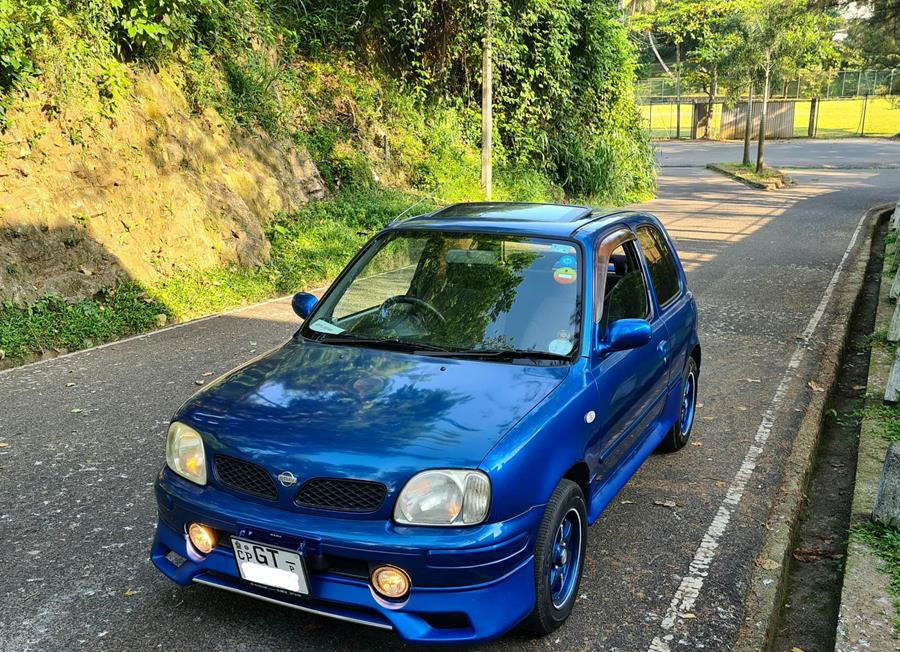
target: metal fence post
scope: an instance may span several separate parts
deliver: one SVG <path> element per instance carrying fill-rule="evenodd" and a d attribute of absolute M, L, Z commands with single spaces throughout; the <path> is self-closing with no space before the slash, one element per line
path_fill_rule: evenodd
<path fill-rule="evenodd" d="M 861 80 L 862 70 L 858 70 L 858 80 L 856 94 L 855 96 L 857 97 L 860 95 L 861 85 Z"/>
<path fill-rule="evenodd" d="M 864 97 L 864 102 L 862 110 L 861 127 L 861 136 L 865 136 L 865 123 L 867 111 L 868 93 Z"/>
<path fill-rule="evenodd" d="M 890 78 L 888 90 L 888 95 L 893 95 L 893 84 L 894 74 L 895 70 L 893 68 L 890 72 Z"/>
<path fill-rule="evenodd" d="M 842 80 L 841 87 L 841 91 L 840 96 L 843 97 L 844 95 L 845 84 L 846 78 L 846 71 L 841 71 L 841 76 Z"/>

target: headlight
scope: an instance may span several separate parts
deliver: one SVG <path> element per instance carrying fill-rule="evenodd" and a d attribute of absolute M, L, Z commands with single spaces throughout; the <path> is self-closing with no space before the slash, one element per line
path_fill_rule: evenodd
<path fill-rule="evenodd" d="M 205 485 L 207 480 L 204 445 L 201 437 L 193 428 L 176 421 L 169 426 L 166 450 L 166 458 L 168 466 L 176 473 L 189 480 L 201 485 Z"/>
<path fill-rule="evenodd" d="M 488 477 L 480 471 L 466 470 L 433 470 L 420 473 L 409 480 L 401 492 L 395 507 L 394 516 L 395 521 L 402 524 L 429 525 L 471 525 L 483 522 L 487 516 L 490 503 L 491 492 Z"/>

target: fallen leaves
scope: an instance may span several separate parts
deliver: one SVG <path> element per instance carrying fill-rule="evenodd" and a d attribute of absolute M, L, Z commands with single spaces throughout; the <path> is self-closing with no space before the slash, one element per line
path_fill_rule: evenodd
<path fill-rule="evenodd" d="M 795 549 L 792 553 L 793 558 L 804 563 L 819 561 L 823 559 L 831 559 L 835 560 L 844 558 L 842 554 L 815 547 L 801 547 Z"/>
<path fill-rule="evenodd" d="M 820 385 L 815 381 L 814 380 L 810 380 L 807 384 L 814 392 L 824 392 L 825 388 Z"/>
<path fill-rule="evenodd" d="M 767 558 L 758 558 L 753 562 L 756 566 L 764 570 L 770 570 L 770 571 L 779 569 L 781 567 L 780 563 L 774 560 Z"/>
<path fill-rule="evenodd" d="M 683 619 L 695 619 L 696 615 L 690 612 L 686 612 L 684 613 L 679 614 L 679 617 Z"/>
<path fill-rule="evenodd" d="M 68 388 L 76 386 L 76 383 L 73 382 L 69 382 L 64 385 Z"/>
<path fill-rule="evenodd" d="M 70 410 L 71 413 L 76 414 L 81 413 L 82 411 L 82 409 L 78 408 L 74 408 Z"/>
<path fill-rule="evenodd" d="M 205 381 L 201 379 L 194 380 L 196 385 L 204 385 L 205 383 Z"/>
<path fill-rule="evenodd" d="M 655 500 L 653 505 L 661 506 L 669 508 L 673 508 L 677 507 L 677 503 L 675 501 L 667 500 Z"/>
<path fill-rule="evenodd" d="M 634 501 L 630 500 L 623 500 L 619 502 L 621 503 L 619 504 L 627 505 L 634 504 Z"/>
<path fill-rule="evenodd" d="M 0 442 L 0 448 L 7 448 L 9 447 L 9 443 L 5 442 Z"/>

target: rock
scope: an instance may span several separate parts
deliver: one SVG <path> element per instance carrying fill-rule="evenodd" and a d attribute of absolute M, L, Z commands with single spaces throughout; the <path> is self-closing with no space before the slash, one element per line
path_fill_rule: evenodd
<path fill-rule="evenodd" d="M 890 527 L 900 527 L 900 442 L 895 442 L 889 447 L 886 457 L 872 515 L 873 520 Z"/>

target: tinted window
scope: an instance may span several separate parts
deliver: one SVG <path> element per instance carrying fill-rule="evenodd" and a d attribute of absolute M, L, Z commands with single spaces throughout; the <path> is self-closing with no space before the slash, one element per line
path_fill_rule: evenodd
<path fill-rule="evenodd" d="M 446 350 L 537 351 L 568 357 L 575 348 L 580 327 L 580 254 L 574 244 L 546 239 L 473 233 L 421 232 L 396 233 L 383 238 L 353 266 L 319 307 L 304 328 L 306 336 L 331 335 L 402 341 L 409 344 L 421 344 Z"/>
<path fill-rule="evenodd" d="M 666 241 L 656 229 L 649 227 L 642 227 L 637 230 L 638 238 L 648 264 L 651 278 L 659 305 L 664 305 L 679 294 L 680 290 L 679 278 L 673 252 Z"/>
<path fill-rule="evenodd" d="M 616 321 L 629 318 L 646 319 L 650 317 L 650 310 L 647 286 L 633 242 L 629 242 L 617 248 L 610 257 L 605 284 L 604 296 L 603 319 L 604 329 Z"/>

